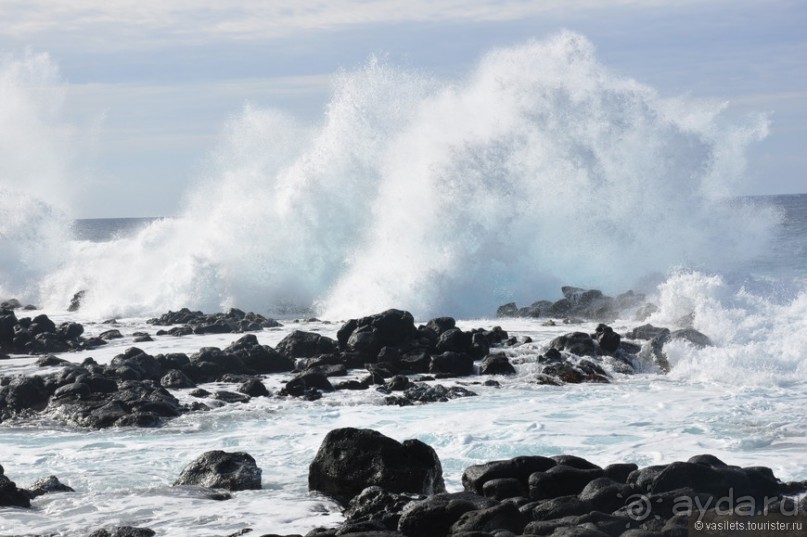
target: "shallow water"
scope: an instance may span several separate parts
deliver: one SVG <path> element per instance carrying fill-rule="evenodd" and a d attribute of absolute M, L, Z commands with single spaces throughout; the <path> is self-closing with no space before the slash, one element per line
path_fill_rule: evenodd
<path fill-rule="evenodd" d="M 262 397 L 245 404 L 230 404 L 208 412 L 187 414 L 158 429 L 129 429 L 82 431 L 46 424 L 0 425 L 5 473 L 22 486 L 53 473 L 78 492 L 36 498 L 33 510 L 0 508 L 0 532 L 59 532 L 66 536 L 110 524 L 148 525 L 160 535 L 220 536 L 248 526 L 259 532 L 304 533 L 318 526 L 335 524 L 342 518 L 333 502 L 307 492 L 307 468 L 326 433 L 335 427 L 368 427 L 397 439 L 417 438 L 434 447 L 442 462 L 448 490 L 461 490 L 461 472 L 470 464 L 528 454 L 551 455 L 570 452 L 602 465 L 625 461 L 645 465 L 684 460 L 695 454 L 711 453 L 734 465 L 769 465 L 782 480 L 807 480 L 807 418 L 797 410 L 807 404 L 807 382 L 794 378 L 780 386 L 678 378 L 651 373 L 629 376 L 617 375 L 613 383 L 540 387 L 529 382 L 535 358 L 553 336 L 570 331 L 570 326 L 543 327 L 535 320 L 478 320 L 459 323 L 463 329 L 501 325 L 515 335 L 532 337 L 534 342 L 508 351 L 519 372 L 515 378 L 499 378 L 502 388 L 479 386 L 480 376 L 441 382 L 466 384 L 480 396 L 415 407 L 383 406 L 383 396 L 373 391 L 332 393 L 315 402 Z M 247 451 L 263 470 L 263 491 L 234 492 L 232 500 L 215 503 L 169 487 L 187 463 L 203 452 L 212 449 Z M 192 352 L 203 346 L 226 346 L 238 336 L 228 335 L 161 337 L 141 347 L 148 352 L 167 351 Z M 260 343 L 275 345 L 291 329 L 300 328 L 333 335 L 339 324 L 289 323 L 282 329 L 259 332 Z M 125 339 L 99 350 L 65 356 L 79 362 L 89 353 L 104 363 L 131 344 Z M 143 319 L 120 319 L 120 330 L 126 334 L 144 328 Z M 274 392 L 289 375 L 270 375 L 265 383 Z M 33 371 L 30 358 L 11 360 L 17 371 Z M 88 333 L 108 329 L 107 324 L 88 325 Z M 593 330 L 593 323 L 572 328 Z"/>

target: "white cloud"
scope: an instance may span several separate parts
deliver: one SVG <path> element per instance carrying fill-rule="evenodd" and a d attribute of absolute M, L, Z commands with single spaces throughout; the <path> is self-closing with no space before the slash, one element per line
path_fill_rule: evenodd
<path fill-rule="evenodd" d="M 0 36 L 23 40 L 39 35 L 68 33 L 80 36 L 90 31 L 119 37 L 107 44 L 112 47 L 155 40 L 176 39 L 193 41 L 214 36 L 245 39 L 286 37 L 300 31 L 333 29 L 358 25 L 415 22 L 464 22 L 509 21 L 549 14 L 562 14 L 605 7 L 600 0 L 549 0 L 535 1 L 513 0 L 320 0 L 288 1 L 242 0 L 223 2 L 216 0 L 76 0 L 69 2 L 55 2 L 51 0 L 4 0 L 0 5 Z M 606 7 L 654 8 L 660 5 L 679 6 L 690 1 L 671 2 L 662 0 L 611 0 Z"/>

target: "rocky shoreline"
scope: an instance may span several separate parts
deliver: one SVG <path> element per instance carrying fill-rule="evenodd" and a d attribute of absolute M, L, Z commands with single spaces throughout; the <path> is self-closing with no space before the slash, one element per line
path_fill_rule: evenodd
<path fill-rule="evenodd" d="M 314 332 L 294 330 L 274 347 L 260 344 L 255 333 L 247 333 L 225 348 L 203 347 L 193 354 L 175 353 L 151 355 L 136 347 L 130 347 L 103 366 L 88 357 L 79 365 L 49 353 L 39 355 L 36 364 L 42 367 L 60 367 L 58 371 L 41 375 L 0 377 L 0 422 L 45 417 L 81 427 L 139 426 L 153 427 L 187 412 L 203 411 L 220 404 L 245 402 L 254 397 L 297 397 L 312 401 L 338 390 L 374 390 L 386 394 L 386 404 L 405 406 L 476 395 L 466 387 L 427 383 L 431 381 L 497 375 L 502 379 L 517 373 L 506 352 L 527 342 L 509 336 L 501 327 L 463 331 L 452 317 L 436 318 L 417 326 L 411 313 L 394 309 L 343 323 L 333 339 Z M 711 345 L 708 337 L 692 329 L 673 330 L 643 324 L 622 336 L 603 323 L 592 333 L 574 331 L 553 339 L 546 350 L 535 357 L 539 369 L 530 382 L 555 385 L 586 382 L 609 382 L 613 374 L 630 374 L 649 365 L 665 372 L 669 368 L 662 348 L 669 340 L 684 339 L 696 345 Z M 45 315 L 18 319 L 12 310 L 0 310 L 0 350 L 14 353 L 26 349 L 30 355 L 55 348 L 73 350 L 90 348 L 122 336 L 118 330 L 107 330 L 98 337 L 83 339 L 84 326 L 66 321 L 58 327 Z M 208 315 L 183 310 L 149 321 L 155 324 L 181 322 L 173 336 L 181 336 L 185 329 L 201 334 L 275 326 L 276 321 L 233 310 L 227 314 Z M 262 382 L 270 375 L 285 375 L 283 387 L 273 395 Z M 215 382 L 232 384 L 233 390 L 206 391 L 197 385 Z M 191 403 L 179 403 L 174 391 L 187 389 L 196 400 Z M 499 384 L 498 380 L 474 381 Z"/>
<path fill-rule="evenodd" d="M 203 347 L 194 353 L 150 354 L 131 346 L 102 366 L 89 357 L 78 365 L 53 354 L 98 347 L 122 335 L 113 329 L 85 339 L 83 326 L 70 321 L 57 325 L 45 315 L 18 318 L 13 309 L 0 309 L 0 353 L 31 355 L 39 366 L 58 369 L 41 375 L 0 377 L 0 421 L 15 424 L 43 418 L 78 428 L 155 427 L 188 412 L 203 412 L 220 405 L 243 403 L 255 397 L 293 398 L 313 402 L 339 390 L 375 390 L 387 405 L 406 406 L 474 396 L 473 384 L 504 386 L 516 372 L 512 352 L 530 341 L 512 337 L 499 327 L 461 330 L 452 317 L 439 317 L 417 326 L 411 313 L 394 309 L 344 322 L 332 339 L 316 332 L 294 330 L 273 347 L 261 344 L 254 332 L 280 325 L 275 320 L 237 310 L 209 315 L 184 309 L 150 320 L 149 324 L 168 327 L 154 337 L 179 337 L 189 334 L 245 333 L 225 348 Z M 602 467 L 570 454 L 553 457 L 528 456 L 471 466 L 462 473 L 463 492 L 446 493 L 438 454 L 429 446 L 413 439 L 400 443 L 371 430 L 337 429 L 328 434 L 310 467 L 309 488 L 343 506 L 346 521 L 338 528 L 314 528 L 305 537 L 346 535 L 358 537 L 511 537 L 532 535 L 649 537 L 690 535 L 693 512 L 676 511 L 677 504 L 713 505 L 695 514 L 715 518 L 714 503 L 730 493 L 733 498 L 749 497 L 769 515 L 804 514 L 807 502 L 794 496 L 807 491 L 807 483 L 781 483 L 767 467 L 737 468 L 706 454 L 681 462 L 642 468 L 625 461 Z M 691 328 L 659 327 L 638 322 L 634 328 L 621 334 L 602 321 L 593 332 L 574 331 L 558 336 L 532 358 L 537 368 L 526 380 L 537 384 L 608 383 L 617 375 L 652 369 L 661 374 L 669 370 L 663 347 L 672 340 L 684 340 L 697 347 L 713 345 L 707 336 Z M 236 491 L 261 488 L 260 463 L 246 453 L 207 452 L 187 467 L 173 485 L 201 489 L 200 497 L 221 502 Z M 580 319 L 606 321 L 618 307 L 636 309 L 638 319 L 653 308 L 633 292 L 612 299 L 595 290 L 564 287 L 562 302 L 536 303 L 526 309 L 507 304 L 499 309 L 499 316 L 544 317 L 546 313 L 570 315 L 556 322 L 574 326 Z M 19 488 L 0 468 L 0 506 L 30 508 L 31 500 L 42 494 L 73 491 L 52 475 L 28 488 Z M 155 535 L 149 528 L 112 527 L 96 529 L 90 537 L 137 537 Z M 203 389 L 207 383 L 227 383 L 232 389 Z M 282 386 L 273 393 L 264 382 L 272 377 Z M 131 334 L 149 342 L 151 334 Z"/>
<path fill-rule="evenodd" d="M 789 524 L 790 530 L 757 533 L 753 535 L 801 535 L 807 518 L 807 495 L 807 481 L 785 483 L 776 478 L 770 467 L 734 467 L 707 453 L 682 461 L 639 468 L 635 463 L 619 462 L 602 467 L 576 455 L 524 456 L 472 465 L 462 472 L 462 492 L 446 492 L 440 460 L 434 449 L 418 440 L 397 441 L 371 429 L 342 428 L 329 431 L 309 467 L 308 481 L 310 492 L 328 497 L 342 506 L 345 521 L 335 528 L 313 528 L 304 537 L 513 537 L 539 536 L 562 537 L 686 537 L 703 524 Z M 262 471 L 255 459 L 245 452 L 207 451 L 184 468 L 172 486 L 202 489 L 198 497 L 213 501 L 226 501 L 237 491 L 260 489 Z M 18 488 L 0 469 L 0 505 L 30 508 L 30 500 L 41 494 L 68 493 L 74 491 L 52 476 L 27 489 Z M 145 527 L 121 526 L 96 529 L 88 537 L 151 537 L 157 532 Z M 303 537 L 299 534 L 265 534 L 261 537 Z M 247 528 L 224 537 L 235 537 L 253 532 Z"/>

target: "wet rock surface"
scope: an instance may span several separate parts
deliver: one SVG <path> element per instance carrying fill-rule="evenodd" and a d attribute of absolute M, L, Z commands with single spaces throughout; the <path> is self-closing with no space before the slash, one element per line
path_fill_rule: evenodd
<path fill-rule="evenodd" d="M 105 340 L 97 338 L 83 338 L 84 328 L 81 324 L 70 322 L 61 323 L 58 327 L 46 314 L 41 314 L 32 318 L 28 317 L 18 318 L 13 310 L 0 308 L 0 353 L 33 355 L 57 353 L 89 349 L 106 344 Z"/>
<path fill-rule="evenodd" d="M 90 359 L 80 366 L 47 352 L 36 363 L 41 367 L 62 367 L 59 371 L 35 377 L 0 377 L 0 421 L 45 415 L 85 427 L 135 426 L 152 427 L 188 411 L 204 410 L 216 405 L 244 403 L 255 397 L 293 397 L 314 402 L 337 390 L 365 390 L 371 387 L 385 395 L 384 404 L 403 406 L 441 402 L 477 394 L 465 387 L 422 382 L 427 374 L 431 380 L 484 375 L 517 376 L 516 363 L 533 362 L 537 364 L 532 381 L 539 384 L 600 383 L 610 382 L 613 374 L 631 374 L 645 363 L 653 363 L 664 372 L 668 368 L 663 346 L 673 340 L 697 346 L 711 345 L 708 337 L 692 328 L 673 330 L 646 324 L 622 334 L 601 322 L 593 332 L 573 331 L 550 340 L 548 348 L 530 346 L 530 339 L 511 337 L 502 328 L 461 330 L 452 317 L 437 317 L 420 326 L 407 311 L 391 309 L 374 315 L 346 321 L 336 333 L 336 340 L 315 332 L 295 330 L 284 337 L 274 348 L 261 344 L 255 334 L 245 334 L 225 348 L 203 347 L 193 354 L 174 353 L 151 355 L 134 346 L 115 356 L 108 365 L 99 365 Z M 58 326 L 45 316 L 18 320 L 12 311 L 4 310 L 0 318 L 0 333 L 7 345 L 14 345 L 14 333 L 62 334 L 78 347 L 91 341 L 82 339 L 83 326 L 68 321 Z M 247 322 L 255 317 L 237 310 L 211 316 L 184 309 L 149 321 L 156 324 L 175 323 L 187 331 L 203 323 Z M 182 405 L 169 390 L 186 390 L 211 382 L 233 383 L 232 388 L 212 390 L 206 401 Z M 565 287 L 566 299 L 575 304 L 592 304 L 606 299 L 600 293 Z M 287 374 L 275 396 L 263 385 L 263 375 Z M 103 343 L 121 338 L 119 330 L 111 328 L 92 340 Z M 368 371 L 368 376 L 356 378 L 356 371 Z M 354 378 L 338 380 L 351 374 Z"/>
<path fill-rule="evenodd" d="M 206 452 L 189 464 L 182 472 L 175 482 L 173 486 L 197 486 L 235 491 L 262 489 L 261 480 L 262 472 L 251 455 L 244 452 L 226 452 L 218 450 Z"/>
<path fill-rule="evenodd" d="M 452 493 L 438 492 L 416 494 L 393 492 L 383 485 L 373 485 L 354 495 L 345 508 L 345 522 L 337 528 L 312 530 L 308 535 L 403 535 L 407 537 L 512 537 L 533 535 L 570 536 L 688 536 L 693 520 L 718 520 L 716 501 L 730 497 L 751 501 L 775 514 L 787 511 L 803 522 L 807 509 L 800 513 L 798 501 L 782 494 L 794 494 L 794 487 L 779 481 L 768 467 L 733 467 L 711 455 L 699 455 L 686 461 L 640 468 L 632 463 L 622 462 L 603 467 L 572 454 L 552 457 L 524 456 L 470 466 L 463 472 L 462 481 L 465 491 Z"/>
<path fill-rule="evenodd" d="M 402 443 L 369 429 L 342 428 L 333 430 L 326 436 L 309 468 L 309 489 L 320 492 L 345 505 L 367 487 L 378 486 L 390 492 L 401 493 L 433 494 L 445 490 L 440 461 L 432 448 L 417 440 L 407 440 Z"/>
<path fill-rule="evenodd" d="M 645 304 L 645 295 L 628 291 L 615 297 L 605 295 L 598 289 L 587 289 L 571 286 L 563 286 L 561 290 L 563 298 L 554 301 L 548 300 L 539 300 L 526 307 L 519 307 L 514 303 L 510 303 L 500 306 L 496 313 L 497 317 L 559 318 L 564 319 L 577 318 L 596 321 L 607 321 L 615 319 L 624 311 L 635 309 Z"/>
<path fill-rule="evenodd" d="M 183 325 L 187 330 L 177 330 L 172 335 L 227 333 L 236 333 L 260 330 L 282 326 L 278 321 L 251 312 L 247 313 L 235 308 L 230 309 L 227 313 L 206 314 L 199 311 L 192 311 L 187 308 L 183 308 L 176 312 L 170 311 L 156 318 L 150 319 L 147 323 L 158 326 L 164 326 Z M 164 335 L 159 332 L 158 335 Z"/>

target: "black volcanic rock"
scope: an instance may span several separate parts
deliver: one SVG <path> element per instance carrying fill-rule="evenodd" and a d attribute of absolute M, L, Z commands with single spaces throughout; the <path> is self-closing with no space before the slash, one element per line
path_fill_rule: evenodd
<path fill-rule="evenodd" d="M 37 411 L 41 410 L 47 405 L 49 394 L 42 377 L 38 376 L 22 377 L 13 377 L 8 384 L 0 388 L 0 419 L 5 414 L 7 417 L 23 411 L 30 410 Z"/>
<path fill-rule="evenodd" d="M 156 535 L 155 531 L 149 528 L 145 528 L 129 526 L 119 526 L 109 529 L 103 529 L 97 530 L 90 534 L 89 537 L 152 537 Z"/>
<path fill-rule="evenodd" d="M 160 380 L 161 385 L 166 388 L 178 389 L 195 388 L 196 385 L 186 374 L 179 370 L 174 369 L 168 371 Z"/>
<path fill-rule="evenodd" d="M 513 302 L 500 306 L 496 313 L 497 317 L 518 317 L 541 318 L 549 317 L 562 318 L 576 318 L 601 321 L 613 320 L 622 311 L 640 307 L 645 301 L 645 295 L 628 291 L 619 295 L 615 298 L 603 294 L 599 289 L 587 289 L 565 285 L 561 289 L 564 298 L 555 301 L 539 300 L 526 307 L 519 307 Z"/>
<path fill-rule="evenodd" d="M 290 356 L 285 356 L 276 350 L 268 346 L 259 344 L 257 337 L 253 334 L 246 334 L 224 349 L 225 353 L 232 355 L 238 358 L 245 367 L 257 373 L 261 374 L 291 371 L 294 367 L 294 363 Z"/>
<path fill-rule="evenodd" d="M 530 498 L 536 500 L 550 499 L 568 495 L 574 495 L 580 493 L 591 481 L 604 475 L 603 469 L 581 469 L 563 464 L 559 464 L 543 472 L 536 472 L 529 477 L 529 488 Z"/>
<path fill-rule="evenodd" d="M 196 459 L 185 468 L 173 485 L 193 485 L 211 488 L 219 488 L 232 491 L 261 489 L 261 479 L 262 471 L 257 465 L 253 457 L 244 452 L 236 452 L 230 453 L 218 450 L 206 452 Z"/>
<path fill-rule="evenodd" d="M 470 351 L 471 345 L 471 335 L 458 328 L 449 328 L 440 334 L 437 341 L 436 347 L 439 352 L 446 352 L 465 353 Z"/>
<path fill-rule="evenodd" d="M 263 383 L 257 377 L 244 382 L 238 387 L 238 391 L 251 397 L 267 397 L 271 395 Z"/>
<path fill-rule="evenodd" d="M 4 475 L 2 466 L 0 466 L 0 507 L 5 506 L 9 506 L 29 508 L 31 496 L 26 490 L 18 488 L 14 482 Z"/>
<path fill-rule="evenodd" d="M 80 310 L 81 302 L 86 294 L 86 290 L 80 290 L 74 294 L 68 306 L 68 312 L 74 312 Z"/>
<path fill-rule="evenodd" d="M 474 532 L 499 531 L 503 530 L 513 532 L 513 534 L 520 534 L 531 519 L 529 515 L 521 513 L 513 503 L 500 503 L 491 507 L 469 511 L 465 513 L 451 526 L 451 535 L 468 535 Z"/>
<path fill-rule="evenodd" d="M 285 387 L 281 390 L 280 395 L 287 395 L 300 397 L 309 394 L 311 390 L 323 391 L 330 392 L 334 391 L 334 387 L 324 374 L 316 372 L 305 372 L 296 376 L 286 383 Z"/>
<path fill-rule="evenodd" d="M 389 492 L 378 486 L 372 486 L 366 488 L 352 499 L 344 513 L 345 519 L 345 525 L 349 525 L 354 527 L 358 524 L 374 524 L 388 530 L 397 530 L 402 510 L 410 502 L 424 499 L 424 496 L 410 493 L 395 493 Z"/>
<path fill-rule="evenodd" d="M 562 351 L 566 351 L 579 356 L 595 356 L 598 352 L 598 346 L 595 340 L 589 334 L 582 332 L 573 332 L 554 338 L 550 343 L 550 348 Z"/>
<path fill-rule="evenodd" d="M 641 340 L 650 340 L 656 337 L 661 336 L 669 335 L 671 331 L 667 328 L 654 326 L 650 324 L 646 324 L 637 327 L 626 333 L 625 336 L 630 339 Z"/>
<path fill-rule="evenodd" d="M 385 398 L 386 405 L 406 406 L 429 403 L 440 402 L 445 402 L 451 399 L 466 397 L 477 396 L 476 393 L 460 386 L 455 386 L 448 388 L 440 384 L 432 386 L 425 384 L 415 384 L 415 385 L 405 389 L 401 395 L 391 395 Z"/>
<path fill-rule="evenodd" d="M 435 374 L 439 374 L 443 376 L 464 376 L 474 374 L 474 362 L 473 358 L 470 354 L 447 351 L 440 354 L 432 355 L 429 372 Z"/>
<path fill-rule="evenodd" d="M 77 323 L 67 322 L 58 327 L 47 315 L 41 314 L 32 319 L 25 317 L 18 319 L 12 310 L 0 309 L 0 352 L 7 352 L 21 354 L 45 354 L 65 352 L 89 348 L 94 344 L 95 338 L 85 339 L 81 337 L 84 331 L 83 326 Z"/>
<path fill-rule="evenodd" d="M 319 355 L 333 353 L 338 350 L 338 346 L 335 340 L 314 332 L 307 332 L 296 330 L 285 337 L 277 344 L 276 349 L 280 354 L 289 358 L 310 358 Z"/>
<path fill-rule="evenodd" d="M 495 506 L 498 502 L 469 492 L 459 492 L 457 493 L 441 493 L 409 504 L 403 509 L 399 523 L 399 530 L 407 536 L 430 537 L 444 537 L 449 534 L 452 526 L 466 513 Z"/>
<path fill-rule="evenodd" d="M 501 374 L 506 375 L 511 375 L 517 372 L 505 354 L 501 352 L 499 353 L 491 354 L 484 358 L 480 365 L 480 374 L 497 375 Z"/>
<path fill-rule="evenodd" d="M 148 323 L 160 326 L 184 325 L 185 329 L 180 331 L 167 331 L 172 335 L 181 335 L 191 333 L 199 334 L 220 333 L 238 333 L 250 331 L 258 331 L 268 328 L 283 326 L 273 319 L 252 312 L 246 313 L 241 310 L 233 308 L 226 313 L 205 314 L 200 311 L 192 311 L 187 308 L 183 308 L 176 312 L 170 311 L 157 318 L 149 319 Z"/>
<path fill-rule="evenodd" d="M 49 476 L 49 477 L 37 480 L 28 490 L 32 498 L 46 494 L 62 492 L 76 492 L 72 488 L 60 482 L 58 478 L 54 476 Z"/>
<path fill-rule="evenodd" d="M 417 331 L 414 324 L 414 319 L 411 313 L 401 310 L 391 309 L 377 314 L 357 319 L 352 319 L 345 323 L 337 334 L 340 346 L 343 350 L 347 350 L 363 354 L 374 360 L 381 349 L 385 347 L 398 347 L 416 339 Z"/>
<path fill-rule="evenodd" d="M 557 465 L 555 460 L 541 456 L 522 456 L 511 459 L 496 461 L 471 466 L 465 469 L 462 475 L 462 481 L 464 490 L 478 494 L 483 494 L 485 484 L 489 481 L 499 479 L 516 479 L 526 491 L 530 476 L 536 472 L 543 472 Z"/>
<path fill-rule="evenodd" d="M 309 468 L 309 489 L 321 492 L 344 505 L 368 486 L 378 486 L 389 492 L 401 493 L 434 494 L 445 490 L 440 461 L 432 448 L 417 440 L 407 440 L 402 443 L 369 429 L 342 428 L 330 431 L 326 436 Z"/>
<path fill-rule="evenodd" d="M 596 338 L 601 350 L 610 353 L 615 353 L 620 346 L 621 336 L 615 332 L 614 332 L 612 328 L 604 324 L 599 324 L 596 329 Z"/>

